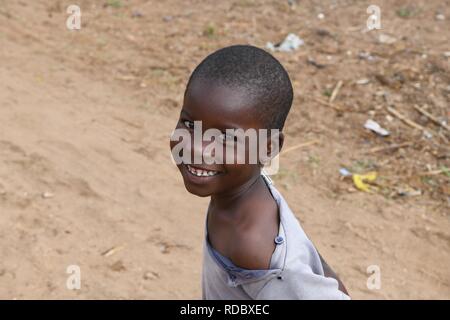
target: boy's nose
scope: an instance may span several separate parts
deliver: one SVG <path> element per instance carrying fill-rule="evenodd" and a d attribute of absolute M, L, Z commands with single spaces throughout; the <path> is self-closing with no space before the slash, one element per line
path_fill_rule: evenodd
<path fill-rule="evenodd" d="M 199 158 L 201 162 L 207 161 L 207 159 L 210 159 L 215 156 L 215 151 L 212 144 L 215 142 L 207 141 L 202 141 L 204 140 L 200 141 L 192 141 L 191 147 L 192 149 L 192 156 L 194 160 L 194 162 L 196 158 L 198 162 Z"/>

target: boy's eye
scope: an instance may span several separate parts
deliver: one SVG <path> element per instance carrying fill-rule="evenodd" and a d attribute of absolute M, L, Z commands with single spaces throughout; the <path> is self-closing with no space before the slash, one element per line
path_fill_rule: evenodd
<path fill-rule="evenodd" d="M 194 123 L 193 121 L 185 120 L 184 119 L 183 124 L 189 129 L 193 129 L 194 127 Z"/>

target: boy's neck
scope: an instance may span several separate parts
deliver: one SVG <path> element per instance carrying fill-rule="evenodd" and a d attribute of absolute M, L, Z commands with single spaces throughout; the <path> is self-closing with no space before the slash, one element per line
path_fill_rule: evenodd
<path fill-rule="evenodd" d="M 238 208 L 244 201 L 252 192 L 257 191 L 263 184 L 265 188 L 265 183 L 261 175 L 257 175 L 236 189 L 226 194 L 215 195 L 211 195 L 210 208 L 215 211 L 233 213 L 235 208 Z"/>

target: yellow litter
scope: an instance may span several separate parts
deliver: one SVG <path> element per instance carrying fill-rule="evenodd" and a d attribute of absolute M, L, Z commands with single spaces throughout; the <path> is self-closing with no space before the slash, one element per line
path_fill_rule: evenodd
<path fill-rule="evenodd" d="M 371 182 L 375 180 L 377 176 L 377 172 L 369 172 L 365 174 L 353 174 L 352 176 L 354 184 L 358 189 L 366 192 L 370 192 L 370 186 L 365 182 Z"/>

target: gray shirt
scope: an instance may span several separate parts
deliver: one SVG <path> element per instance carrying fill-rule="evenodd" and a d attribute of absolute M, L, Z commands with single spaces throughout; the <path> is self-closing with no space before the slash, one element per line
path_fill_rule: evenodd
<path fill-rule="evenodd" d="M 233 265 L 231 261 L 219 254 L 209 245 L 206 227 L 203 249 L 202 294 L 203 299 L 243 300 L 254 299 L 351 299 L 338 289 L 338 282 L 332 278 L 325 277 L 320 258 L 317 251 L 305 233 L 284 199 L 268 178 L 263 175 L 279 208 L 280 219 L 279 232 L 275 239 L 276 247 L 272 255 L 269 270 L 246 270 Z"/>

